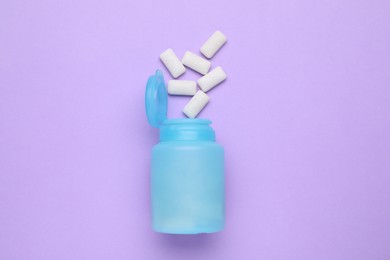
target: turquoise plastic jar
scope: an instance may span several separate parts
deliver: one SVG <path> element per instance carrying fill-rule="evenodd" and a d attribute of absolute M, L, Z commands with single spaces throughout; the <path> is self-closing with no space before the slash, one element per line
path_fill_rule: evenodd
<path fill-rule="evenodd" d="M 205 119 L 166 119 L 167 105 L 167 94 L 162 73 L 158 70 L 155 75 L 150 77 L 147 84 L 145 99 L 147 116 L 150 124 L 160 129 L 160 142 L 152 148 L 151 177 L 151 192 L 152 222 L 153 230 L 164 233 L 179 234 L 188 234 L 209 233 L 221 231 L 224 227 L 225 194 L 224 189 L 224 149 L 215 142 L 215 134 L 210 125 L 212 121 Z"/>

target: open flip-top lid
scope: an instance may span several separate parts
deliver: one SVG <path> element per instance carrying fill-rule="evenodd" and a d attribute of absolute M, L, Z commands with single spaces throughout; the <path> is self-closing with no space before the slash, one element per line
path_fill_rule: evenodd
<path fill-rule="evenodd" d="M 157 70 L 155 74 L 149 77 L 146 87 L 145 98 L 145 105 L 147 117 L 150 125 L 154 127 L 158 128 L 161 124 L 167 118 L 168 98 L 168 94 L 166 90 L 163 74 L 160 70 Z"/>

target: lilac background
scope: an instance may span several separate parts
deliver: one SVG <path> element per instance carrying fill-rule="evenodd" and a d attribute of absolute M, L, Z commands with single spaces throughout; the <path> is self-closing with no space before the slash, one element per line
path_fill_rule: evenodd
<path fill-rule="evenodd" d="M 0 259 L 321 259 L 390 259 L 390 2 L 386 0 L 310 0 L 174 1 L 21 1 L 1 0 L 0 5 Z M 144 88 L 147 77 L 163 65 L 157 60 L 160 53 L 170 46 L 181 57 L 187 49 L 198 53 L 199 47 L 216 28 L 228 35 L 229 42 L 212 60 L 213 66 L 220 65 L 228 72 L 228 80 L 210 92 L 211 102 L 200 116 L 213 119 L 218 141 L 226 148 L 227 170 L 227 226 L 224 232 L 212 235 L 178 236 L 154 234 L 150 229 L 148 166 L 151 148 L 157 141 L 157 131 L 148 126 L 144 112 Z M 182 117 L 180 111 L 189 98 L 170 98 L 169 117 Z M 182 79 L 195 79 L 199 76 L 188 71 Z"/>

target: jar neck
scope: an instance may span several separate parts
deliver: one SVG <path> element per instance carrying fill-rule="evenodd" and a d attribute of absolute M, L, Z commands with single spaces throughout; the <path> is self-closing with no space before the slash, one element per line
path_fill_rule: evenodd
<path fill-rule="evenodd" d="M 210 127 L 211 121 L 206 119 L 194 119 L 185 118 L 181 119 L 169 119 L 164 121 L 160 126 L 160 141 L 215 141 L 215 134 L 214 130 Z"/>

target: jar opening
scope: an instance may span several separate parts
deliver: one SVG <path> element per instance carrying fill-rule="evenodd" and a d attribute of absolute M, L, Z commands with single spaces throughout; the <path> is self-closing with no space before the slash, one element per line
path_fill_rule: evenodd
<path fill-rule="evenodd" d="M 209 124 L 213 123 L 207 119 L 198 119 L 183 118 L 179 119 L 169 119 L 165 120 L 160 126 L 160 141 L 211 141 L 215 141 L 215 133 Z"/>

